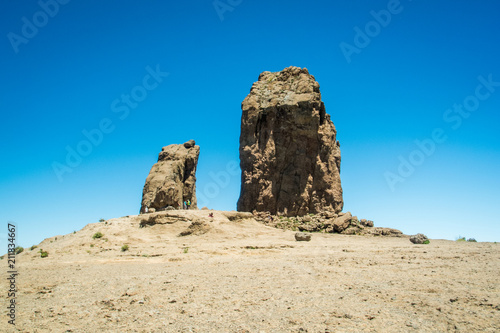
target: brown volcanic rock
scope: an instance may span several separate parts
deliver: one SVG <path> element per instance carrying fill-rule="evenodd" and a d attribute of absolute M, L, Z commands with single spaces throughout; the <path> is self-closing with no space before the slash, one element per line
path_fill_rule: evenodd
<path fill-rule="evenodd" d="M 191 208 L 197 208 L 196 201 L 196 179 L 195 174 L 200 150 L 199 146 L 195 146 L 194 140 L 190 140 L 184 144 L 176 144 L 163 147 L 158 158 L 158 162 L 154 164 L 146 180 L 143 191 L 143 195 L 140 212 L 145 214 L 147 206 L 149 211 L 152 207 L 156 211 L 164 209 L 168 206 L 178 209 L 183 208 L 183 201 L 191 200 Z"/>
<path fill-rule="evenodd" d="M 339 144 L 336 138 L 336 130 L 321 100 L 319 85 L 313 76 L 305 68 L 289 67 L 280 72 L 263 72 L 252 86 L 250 93 L 242 103 L 242 112 L 240 146 L 240 155 L 242 174 L 242 184 L 238 207 L 238 211 L 266 211 L 272 214 L 281 213 L 290 216 L 297 216 L 324 211 L 340 212 L 343 206 L 342 191 L 339 173 L 341 160 Z"/>
<path fill-rule="evenodd" d="M 335 232 L 342 232 L 347 229 L 350 225 L 351 224 L 352 216 L 350 212 L 346 212 L 348 213 L 342 215 L 342 216 L 336 218 L 333 222 L 333 228 Z"/>

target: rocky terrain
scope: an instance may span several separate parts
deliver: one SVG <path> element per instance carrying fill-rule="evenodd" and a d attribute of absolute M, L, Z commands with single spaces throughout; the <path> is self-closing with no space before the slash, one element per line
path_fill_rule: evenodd
<path fill-rule="evenodd" d="M 406 237 L 383 237 L 314 233 L 309 241 L 295 241 L 295 232 L 265 226 L 248 213 L 201 210 L 176 210 L 118 218 L 91 224 L 74 233 L 52 237 L 18 255 L 18 295 L 17 332 L 301 332 L 499 332 L 500 325 L 500 244 L 460 242 L 430 239 L 430 244 L 414 244 Z M 7 291 L 7 279 L 0 279 L 0 288 Z M 2 309 L 6 304 L 6 293 L 2 292 L 0 298 Z M 0 331 L 10 331 L 3 322 Z M 40 249 L 49 254 L 41 259 Z"/>
<path fill-rule="evenodd" d="M 318 83 L 306 68 L 290 67 L 280 72 L 264 72 L 260 74 L 258 81 L 254 83 L 249 94 L 242 103 L 242 110 L 240 144 L 240 164 L 242 172 L 242 184 L 240 197 L 238 203 L 238 211 L 254 211 L 297 216 L 325 211 L 340 212 L 343 207 L 342 190 L 340 178 L 340 145 L 336 138 L 336 129 L 322 101 Z"/>
<path fill-rule="evenodd" d="M 278 73 L 263 72 L 242 104 L 240 150 L 242 184 L 237 213 L 196 208 L 196 171 L 200 148 L 194 141 L 163 147 L 145 182 L 140 214 L 93 223 L 71 234 L 55 236 L 19 253 L 16 259 L 17 307 L 15 328 L 3 323 L 0 331 L 32 332 L 389 332 L 500 331 L 500 248 L 499 244 L 429 240 L 423 233 L 409 237 L 398 230 L 374 226 L 374 222 L 342 211 L 343 203 L 340 179 L 340 151 L 335 128 L 321 100 L 319 85 L 306 69 L 290 67 Z M 5 309 L 9 300 L 4 292 L 0 294 L 1 307 Z M 0 279 L 0 289 L 9 290 L 8 279 Z M 182 210 L 184 201 L 191 201 L 191 210 Z"/>
<path fill-rule="evenodd" d="M 360 219 L 356 216 L 352 216 L 350 212 L 342 213 L 322 212 L 318 214 L 310 214 L 303 216 L 290 217 L 282 215 L 275 216 L 265 212 L 254 212 L 254 218 L 258 221 L 266 225 L 286 230 L 312 232 L 337 233 L 348 235 L 364 235 L 385 236 L 408 237 L 399 230 L 391 228 L 379 227 L 374 227 L 374 222 L 366 219 Z"/>
<path fill-rule="evenodd" d="M 140 212 L 143 213 L 147 211 L 152 212 L 170 207 L 176 209 L 183 209 L 183 201 L 190 201 L 193 209 L 197 208 L 196 191 L 196 171 L 198 159 L 200 151 L 200 147 L 195 145 L 195 141 L 191 140 L 183 144 L 175 144 L 163 147 L 159 155 L 157 163 L 153 165 L 144 185 L 143 194 Z"/>

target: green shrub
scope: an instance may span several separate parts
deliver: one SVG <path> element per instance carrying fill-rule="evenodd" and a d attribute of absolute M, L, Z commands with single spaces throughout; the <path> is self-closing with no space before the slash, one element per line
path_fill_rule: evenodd
<path fill-rule="evenodd" d="M 101 232 L 97 232 L 91 237 L 94 239 L 98 239 L 103 237 L 103 234 Z"/>
<path fill-rule="evenodd" d="M 185 247 L 183 253 L 188 253 L 189 247 Z"/>
<path fill-rule="evenodd" d="M 90 247 L 93 248 L 94 246 L 94 244 L 90 244 Z"/>
<path fill-rule="evenodd" d="M 35 245 L 31 246 L 30 249 L 31 251 L 37 248 L 37 246 Z"/>
<path fill-rule="evenodd" d="M 103 218 L 99 219 L 99 222 L 105 222 L 105 219 L 101 219 Z"/>
<path fill-rule="evenodd" d="M 129 246 L 125 244 L 125 246 L 124 244 L 121 248 L 121 251 L 124 252 L 129 250 Z"/>
<path fill-rule="evenodd" d="M 466 241 L 466 238 L 464 237 L 459 236 L 456 240 L 456 241 L 461 242 L 462 241 Z"/>
<path fill-rule="evenodd" d="M 41 248 L 40 251 L 39 250 L 41 257 L 41 258 L 45 258 L 49 256 L 47 255 L 50 254 L 46 251 L 43 251 Z"/>
<path fill-rule="evenodd" d="M 23 252 L 24 250 L 24 248 L 20 246 L 19 246 L 15 248 L 15 254 L 19 254 Z"/>
<path fill-rule="evenodd" d="M 466 240 L 468 241 L 466 242 L 477 242 L 474 238 L 470 238 Z"/>
<path fill-rule="evenodd" d="M 430 244 L 430 239 L 429 241 L 428 239 L 424 241 L 423 244 Z"/>

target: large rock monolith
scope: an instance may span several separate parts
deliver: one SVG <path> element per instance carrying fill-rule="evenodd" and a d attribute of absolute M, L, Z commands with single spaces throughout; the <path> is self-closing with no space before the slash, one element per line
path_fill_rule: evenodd
<path fill-rule="evenodd" d="M 183 209 L 183 201 L 190 201 L 192 210 L 197 208 L 196 202 L 196 178 L 195 174 L 200 150 L 199 146 L 195 146 L 195 140 L 191 140 L 183 144 L 176 144 L 163 147 L 158 158 L 158 162 L 154 164 L 146 180 L 143 190 L 143 194 L 140 213 L 162 210 L 170 206 L 176 209 Z"/>
<path fill-rule="evenodd" d="M 242 183 L 238 207 L 238 211 L 266 211 L 272 214 L 282 214 L 290 216 L 297 216 L 324 211 L 340 212 L 343 206 L 342 191 L 340 176 L 340 146 L 336 138 L 336 129 L 322 101 L 318 83 L 306 68 L 290 67 L 280 72 L 264 72 L 260 74 L 258 81 L 254 83 L 249 94 L 242 103 L 241 133 L 240 140 L 240 164 L 242 171 Z"/>

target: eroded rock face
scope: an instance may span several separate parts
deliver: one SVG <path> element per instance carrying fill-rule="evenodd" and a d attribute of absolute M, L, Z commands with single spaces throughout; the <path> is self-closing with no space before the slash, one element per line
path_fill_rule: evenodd
<path fill-rule="evenodd" d="M 340 152 L 339 143 L 336 139 L 336 130 L 321 100 L 319 85 L 313 76 L 305 68 L 289 67 L 279 73 L 263 72 L 252 86 L 250 93 L 242 103 L 242 111 L 240 145 L 240 164 L 242 171 L 242 184 L 240 197 L 238 203 L 238 211 L 265 211 L 274 214 L 279 213 L 290 216 L 297 216 L 324 211 L 340 212 L 343 206 L 342 191 L 340 179 Z"/>
<path fill-rule="evenodd" d="M 170 206 L 176 209 L 182 209 L 184 201 L 190 200 L 191 204 L 191 209 L 196 209 L 196 178 L 195 174 L 200 150 L 199 146 L 196 146 L 193 139 L 183 144 L 176 144 L 163 147 L 158 158 L 158 162 L 154 164 L 145 182 L 140 212 L 145 214 L 147 206 L 149 212 L 153 211 L 163 210 Z"/>

